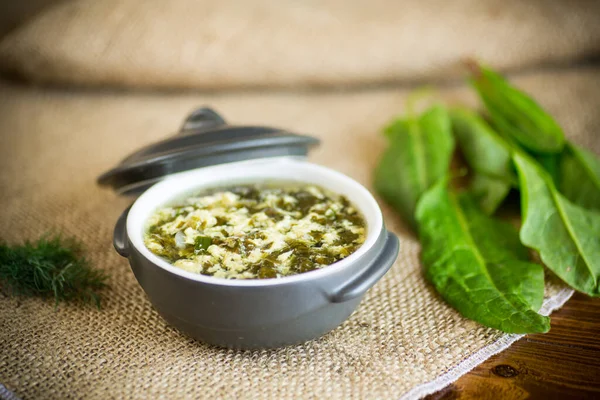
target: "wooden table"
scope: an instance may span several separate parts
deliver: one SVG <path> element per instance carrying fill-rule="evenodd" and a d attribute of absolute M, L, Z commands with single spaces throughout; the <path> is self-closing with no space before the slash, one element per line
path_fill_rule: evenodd
<path fill-rule="evenodd" d="M 513 344 L 510 348 L 490 359 L 448 387 L 439 392 L 427 397 L 427 399 L 539 399 L 600 399 L 600 298 L 593 299 L 581 294 L 576 294 L 560 309 L 551 315 L 551 329 L 549 333 L 529 335 Z"/>

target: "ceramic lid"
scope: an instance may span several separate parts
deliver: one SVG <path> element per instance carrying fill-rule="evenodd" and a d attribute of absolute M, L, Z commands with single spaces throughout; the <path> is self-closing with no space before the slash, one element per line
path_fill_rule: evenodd
<path fill-rule="evenodd" d="M 124 159 L 114 168 L 101 175 L 97 180 L 100 185 L 109 186 L 121 194 L 139 194 L 169 174 L 219 164 L 261 158 L 285 156 L 306 156 L 310 147 L 318 144 L 319 140 L 314 137 L 296 134 L 281 129 L 258 126 L 238 126 L 228 125 L 222 117 L 210 108 L 200 108 L 190 114 L 184 122 L 178 134 L 167 139 L 149 145 L 135 152 Z"/>

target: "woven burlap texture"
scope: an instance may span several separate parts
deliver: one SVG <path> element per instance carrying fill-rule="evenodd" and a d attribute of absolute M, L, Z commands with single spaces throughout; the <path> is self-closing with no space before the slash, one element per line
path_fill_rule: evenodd
<path fill-rule="evenodd" d="M 347 1 L 343 0 L 278 1 L 262 0 L 179 0 L 166 2 L 161 0 L 68 0 L 55 4 L 5 38 L 0 45 L 0 67 L 31 81 L 85 85 L 104 85 L 138 87 L 220 88 L 258 86 L 323 86 L 438 78 L 446 78 L 457 73 L 464 58 L 477 56 L 498 68 L 509 69 L 555 62 L 567 62 L 600 53 L 600 2 L 585 0 L 454 0 L 422 0 L 418 1 L 378 0 Z"/>
<path fill-rule="evenodd" d="M 398 398 L 418 386 L 438 378 L 475 353 L 508 336 L 465 319 L 448 307 L 424 280 L 419 261 L 419 244 L 393 212 L 384 206 L 385 223 L 401 238 L 401 254 L 392 269 L 367 295 L 356 312 L 342 326 L 321 338 L 301 345 L 266 351 L 237 351 L 214 348 L 188 338 L 166 324 L 153 309 L 126 262 L 112 248 L 113 223 L 131 201 L 95 185 L 95 178 L 131 151 L 176 131 L 185 115 L 196 106 L 211 105 L 234 123 L 268 124 L 318 136 L 323 144 L 311 153 L 310 161 L 336 169 L 371 187 L 371 172 L 386 142 L 379 130 L 391 117 L 403 112 L 407 91 L 398 89 L 328 93 L 292 93 L 204 95 L 143 95 L 72 93 L 49 90 L 28 89 L 0 85 L 0 187 L 0 238 L 12 243 L 34 238 L 51 229 L 81 238 L 91 261 L 110 275 L 110 289 L 106 290 L 102 309 L 62 304 L 55 309 L 52 301 L 0 297 L 0 382 L 24 399 L 199 398 L 260 398 L 283 399 L 306 398 Z M 554 114 L 574 141 L 600 152 L 599 130 L 600 70 L 586 69 L 516 76 L 513 80 L 536 96 Z M 442 89 L 440 96 L 449 101 L 476 102 L 468 90 L 462 87 Z M 555 296 L 564 286 L 550 282 L 545 296 Z"/>

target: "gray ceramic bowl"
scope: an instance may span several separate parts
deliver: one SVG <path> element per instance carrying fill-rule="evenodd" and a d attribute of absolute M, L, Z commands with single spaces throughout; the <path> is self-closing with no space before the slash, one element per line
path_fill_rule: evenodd
<path fill-rule="evenodd" d="M 399 245 L 397 237 L 385 229 L 380 209 L 371 194 L 362 186 L 345 175 L 294 157 L 278 157 L 231 163 L 192 170 L 171 175 L 144 192 L 117 222 L 114 234 L 114 244 L 119 254 L 128 258 L 135 276 L 157 310 L 169 323 L 190 336 L 207 343 L 232 348 L 269 348 L 294 344 L 317 338 L 340 325 L 356 308 L 364 295 L 390 268 L 397 256 Z M 208 188 L 232 184 L 259 182 L 266 180 L 280 180 L 312 183 L 347 196 L 363 214 L 367 222 L 367 236 L 364 244 L 352 255 L 326 268 L 297 275 L 275 279 L 249 280 L 229 280 L 191 273 L 175 267 L 149 251 L 143 242 L 145 223 L 154 210 L 180 197 Z"/>

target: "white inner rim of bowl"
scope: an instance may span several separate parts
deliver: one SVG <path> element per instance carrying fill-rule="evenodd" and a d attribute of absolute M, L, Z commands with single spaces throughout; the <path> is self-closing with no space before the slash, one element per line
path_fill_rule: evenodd
<path fill-rule="evenodd" d="M 367 252 L 375 243 L 382 230 L 383 221 L 380 209 L 375 199 L 362 185 L 350 178 L 333 170 L 292 157 L 279 157 L 238 162 L 196 169 L 171 175 L 144 192 L 134 203 L 128 215 L 126 225 L 129 238 L 133 246 L 146 258 L 154 264 L 172 273 L 195 281 L 232 286 L 259 286 L 283 284 L 295 281 L 310 280 L 333 273 L 347 266 Z M 148 218 L 157 208 L 170 204 L 177 199 L 196 194 L 203 190 L 233 184 L 247 184 L 264 182 L 268 180 L 314 184 L 336 193 L 344 195 L 357 207 L 367 221 L 367 236 L 363 245 L 355 252 L 346 258 L 324 268 L 300 274 L 273 279 L 234 280 L 196 274 L 176 267 L 153 253 L 145 246 L 143 238 Z"/>

